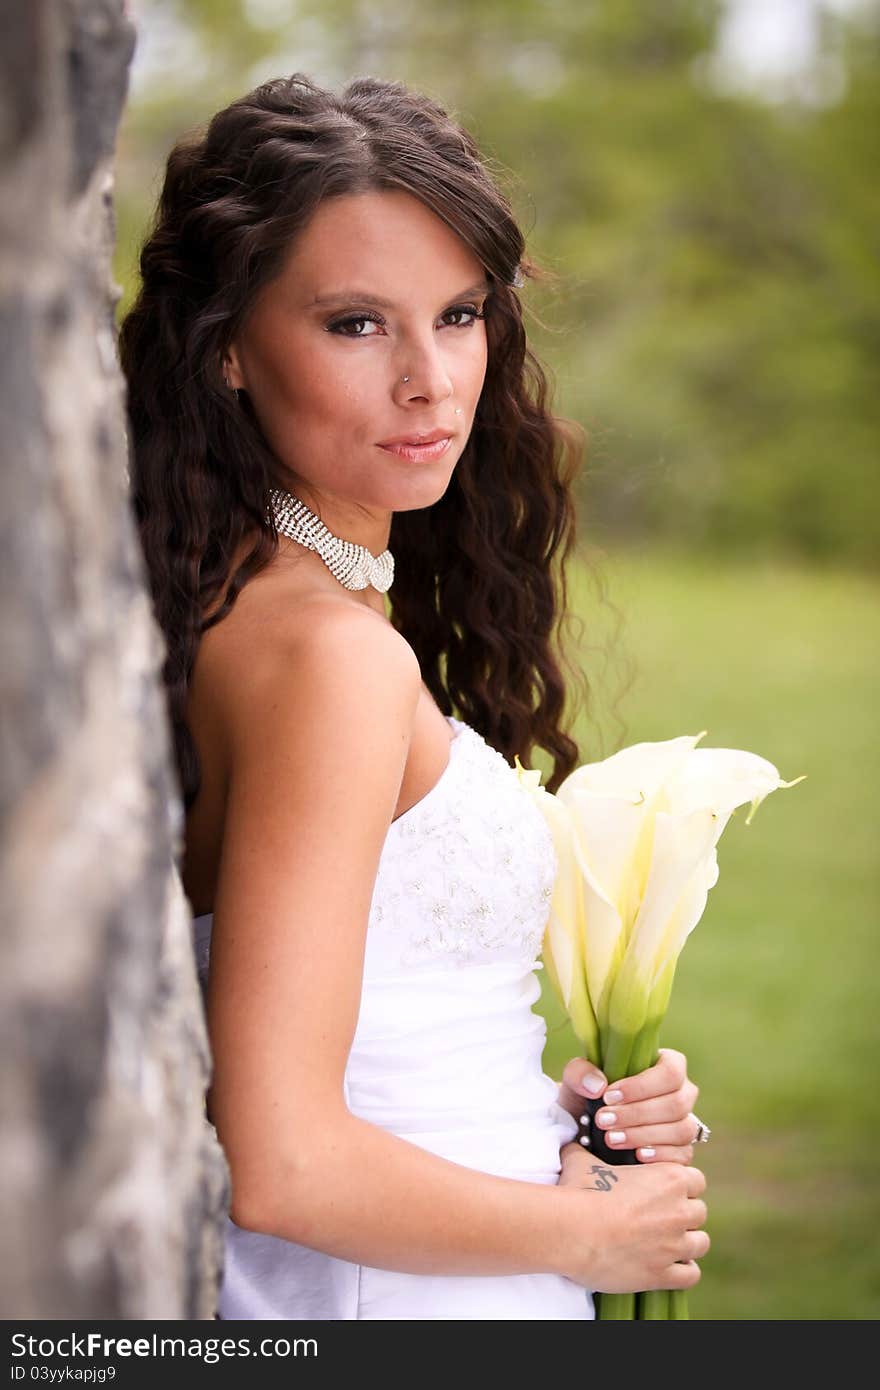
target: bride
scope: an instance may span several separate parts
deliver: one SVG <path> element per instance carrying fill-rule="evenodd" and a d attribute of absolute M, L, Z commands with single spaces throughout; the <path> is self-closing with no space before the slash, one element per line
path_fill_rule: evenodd
<path fill-rule="evenodd" d="M 156 615 L 168 647 L 163 671 L 187 820 L 184 867 L 214 1065 L 207 1103 L 232 1175 L 220 1317 L 295 1319 L 592 1319 L 592 1292 L 692 1288 L 708 1245 L 703 1173 L 691 1165 L 696 1091 L 681 1053 L 664 1049 L 656 1066 L 634 1077 L 604 1077 L 584 1058 L 570 1060 L 559 1086 L 541 1071 L 546 1025 L 533 1010 L 555 860 L 549 832 L 511 764 L 541 746 L 555 759 L 550 792 L 578 762 L 578 747 L 559 725 L 566 690 L 554 645 L 565 608 L 562 563 L 573 542 L 574 435 L 545 408 L 546 379 L 525 341 L 518 289 L 532 268 L 510 208 L 471 139 L 436 103 L 398 83 L 360 77 L 337 96 L 300 74 L 262 84 L 171 151 L 154 226 L 141 252 L 142 288 L 120 331 L 131 424 L 133 497 Z M 575 1139 L 585 1096 L 601 1096 L 610 1146 L 637 1151 L 638 1163 L 604 1170 Z"/>

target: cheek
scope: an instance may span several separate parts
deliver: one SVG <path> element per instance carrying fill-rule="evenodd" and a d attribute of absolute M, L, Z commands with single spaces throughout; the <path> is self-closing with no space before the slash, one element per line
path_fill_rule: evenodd
<path fill-rule="evenodd" d="M 340 349 L 331 341 L 328 347 L 311 342 L 298 359 L 296 396 L 306 414 L 313 419 L 320 417 L 332 424 L 357 417 L 375 406 L 377 389 L 387 384 L 387 365 L 380 360 L 380 355 L 365 350 L 346 352 L 344 347 Z"/>
<path fill-rule="evenodd" d="M 290 417 L 295 417 L 300 427 L 307 428 L 310 423 L 326 421 L 339 401 L 339 384 L 331 368 L 313 351 L 304 350 L 301 343 L 289 341 L 274 344 L 272 350 L 259 354 L 254 361 L 258 383 L 258 408 L 278 430 L 290 425 Z"/>
<path fill-rule="evenodd" d="M 485 336 L 483 334 L 481 343 L 477 345 L 469 366 L 468 383 L 474 402 L 479 396 L 484 384 L 488 366 L 488 348 Z"/>

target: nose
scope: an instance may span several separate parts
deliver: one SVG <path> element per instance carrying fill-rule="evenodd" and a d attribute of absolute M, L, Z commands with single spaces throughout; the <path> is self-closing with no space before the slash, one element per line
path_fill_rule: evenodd
<path fill-rule="evenodd" d="M 436 345 L 410 347 L 398 354 L 395 392 L 402 401 L 416 398 L 436 402 L 446 399 L 454 393 L 454 386 L 442 354 Z"/>

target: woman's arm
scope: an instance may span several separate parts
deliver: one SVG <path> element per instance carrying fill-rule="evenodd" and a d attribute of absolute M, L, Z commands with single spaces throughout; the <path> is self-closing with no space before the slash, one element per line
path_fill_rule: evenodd
<path fill-rule="evenodd" d="M 324 604 L 319 623 L 300 617 L 288 639 L 274 625 L 271 652 L 251 652 L 237 671 L 234 688 L 221 691 L 229 782 L 221 864 L 215 901 L 206 1013 L 215 1067 L 209 1105 L 232 1175 L 232 1218 L 239 1224 L 356 1262 L 406 1272 L 489 1274 L 557 1271 L 593 1289 L 690 1288 L 700 1276 L 695 1261 L 708 1249 L 700 1172 L 670 1164 L 622 1170 L 618 1180 L 602 1183 L 582 1163 L 576 1185 L 535 1184 L 486 1174 L 439 1157 L 352 1115 L 345 1104 L 344 1076 L 359 1013 L 369 911 L 379 859 L 399 793 L 421 681 L 416 655 L 397 632 L 371 615 Z"/>

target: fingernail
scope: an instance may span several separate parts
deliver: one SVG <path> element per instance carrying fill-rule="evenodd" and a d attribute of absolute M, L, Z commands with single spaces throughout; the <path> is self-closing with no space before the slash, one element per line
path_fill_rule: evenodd
<path fill-rule="evenodd" d="M 643 1158 L 652 1158 L 655 1156 L 656 1150 L 652 1147 L 644 1147 L 638 1150 L 638 1152 Z"/>
<path fill-rule="evenodd" d="M 599 1077 L 587 1077 L 582 1083 L 582 1089 L 591 1096 L 596 1096 L 602 1089 L 605 1084 L 604 1078 Z"/>
<path fill-rule="evenodd" d="M 625 1132 L 621 1131 L 612 1131 L 608 1134 L 608 1138 L 611 1143 L 623 1143 L 626 1138 Z"/>
<path fill-rule="evenodd" d="M 597 1115 L 597 1122 L 602 1128 L 607 1128 L 617 1123 L 617 1119 L 616 1112 L 607 1111 Z"/>
<path fill-rule="evenodd" d="M 605 1101 L 610 1104 L 618 1103 L 623 1100 L 623 1093 L 616 1089 L 611 1091 L 606 1092 Z"/>

